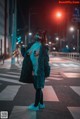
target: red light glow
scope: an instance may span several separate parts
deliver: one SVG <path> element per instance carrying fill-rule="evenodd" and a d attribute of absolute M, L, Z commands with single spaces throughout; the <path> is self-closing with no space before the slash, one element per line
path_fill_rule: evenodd
<path fill-rule="evenodd" d="M 56 15 L 57 18 L 61 18 L 62 14 L 61 12 L 57 12 Z"/>
<path fill-rule="evenodd" d="M 56 10 L 55 8 L 52 12 L 52 18 L 51 18 L 53 22 L 55 22 L 59 23 L 63 22 L 65 16 L 64 9 L 58 8 Z"/>

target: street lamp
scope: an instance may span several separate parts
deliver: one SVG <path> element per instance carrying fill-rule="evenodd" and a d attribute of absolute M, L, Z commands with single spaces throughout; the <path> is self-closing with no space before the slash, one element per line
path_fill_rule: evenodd
<path fill-rule="evenodd" d="M 53 42 L 49 42 L 49 45 L 53 44 L 51 43 Z"/>
<path fill-rule="evenodd" d="M 73 32 L 74 31 L 74 27 L 70 27 L 70 31 Z"/>
<path fill-rule="evenodd" d="M 74 50 L 77 48 L 73 47 L 73 51 Z"/>
<path fill-rule="evenodd" d="M 77 52 L 79 52 L 79 29 L 77 29 Z M 70 27 L 70 31 L 72 32 L 75 31 L 74 27 Z"/>
<path fill-rule="evenodd" d="M 29 36 L 33 35 L 31 34 L 33 33 L 29 32 Z"/>
<path fill-rule="evenodd" d="M 55 46 L 54 48 L 53 46 L 53 50 L 56 50 Z"/>
<path fill-rule="evenodd" d="M 60 40 L 59 39 L 59 37 L 56 37 L 56 41 Z"/>
<path fill-rule="evenodd" d="M 67 46 L 66 44 L 66 48 L 69 48 L 68 44 Z"/>

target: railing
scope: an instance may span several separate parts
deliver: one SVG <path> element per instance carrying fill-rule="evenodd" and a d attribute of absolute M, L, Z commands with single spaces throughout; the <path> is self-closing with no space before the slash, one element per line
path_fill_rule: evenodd
<path fill-rule="evenodd" d="M 51 52 L 52 55 L 57 56 L 69 58 L 75 60 L 80 61 L 80 53 L 75 53 L 77 52 L 72 53 L 68 53 L 58 52 Z"/>

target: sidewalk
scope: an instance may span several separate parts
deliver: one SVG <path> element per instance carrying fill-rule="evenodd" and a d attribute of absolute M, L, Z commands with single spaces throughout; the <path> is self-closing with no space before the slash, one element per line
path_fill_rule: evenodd
<path fill-rule="evenodd" d="M 21 64 L 17 63 L 17 58 L 15 58 L 15 64 L 11 64 L 11 58 L 4 60 L 4 64 L 2 60 L 0 63 L 0 68 L 4 68 L 8 69 L 12 68 L 16 69 L 14 68 L 21 68 Z"/>

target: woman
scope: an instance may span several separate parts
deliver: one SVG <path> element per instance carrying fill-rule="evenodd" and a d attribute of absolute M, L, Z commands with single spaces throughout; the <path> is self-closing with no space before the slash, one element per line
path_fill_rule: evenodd
<path fill-rule="evenodd" d="M 50 73 L 49 60 L 48 51 L 45 45 L 45 39 L 42 35 L 41 37 L 40 34 L 37 34 L 35 38 L 36 38 L 36 41 L 27 52 L 30 56 L 30 58 L 32 62 L 33 68 L 33 72 L 34 82 L 33 84 L 36 91 L 35 98 L 35 103 L 30 105 L 29 107 L 28 105 L 28 109 L 30 110 L 34 110 L 36 111 L 40 109 L 41 107 L 42 109 L 45 108 L 45 104 L 43 102 L 43 95 L 42 88 L 44 88 L 45 81 L 45 77 L 48 77 Z"/>

